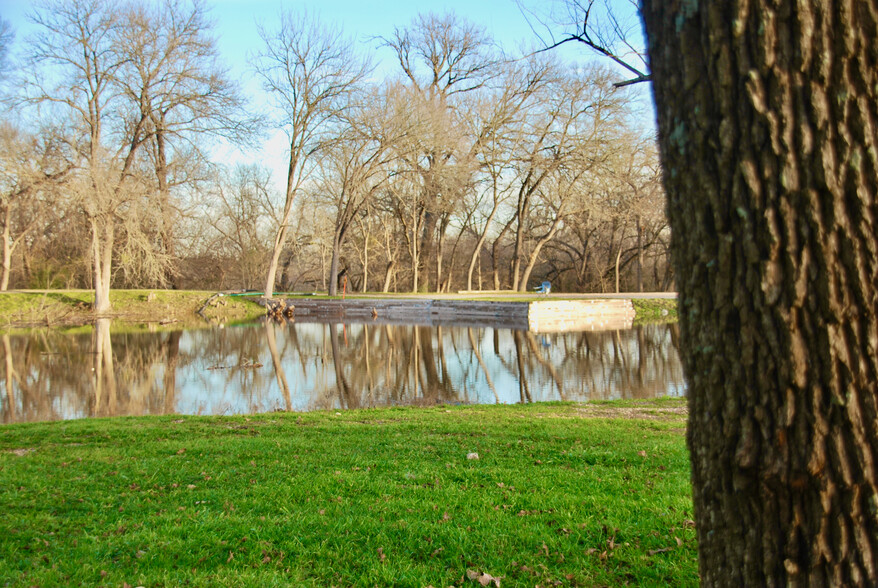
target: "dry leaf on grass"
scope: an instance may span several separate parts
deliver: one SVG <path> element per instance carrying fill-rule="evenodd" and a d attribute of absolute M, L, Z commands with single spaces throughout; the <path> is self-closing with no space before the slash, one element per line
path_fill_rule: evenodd
<path fill-rule="evenodd" d="M 493 584 L 495 587 L 499 588 L 502 577 L 495 577 L 487 573 L 481 573 L 475 570 L 467 569 L 466 575 L 469 580 L 477 582 L 482 586 L 486 587 Z"/>

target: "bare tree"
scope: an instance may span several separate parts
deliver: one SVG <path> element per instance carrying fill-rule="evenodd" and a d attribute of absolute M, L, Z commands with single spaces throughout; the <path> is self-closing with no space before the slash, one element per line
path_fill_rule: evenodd
<path fill-rule="evenodd" d="M 50 129 L 44 130 L 39 137 L 30 137 L 8 124 L 0 122 L 0 221 L 2 244 L 2 275 L 0 279 L 0 292 L 8 289 L 13 253 L 22 242 L 44 218 L 44 212 L 53 200 L 57 203 L 55 188 L 66 178 L 73 165 L 63 143 L 55 132 Z M 25 218 L 17 213 L 26 206 L 30 214 Z"/>
<path fill-rule="evenodd" d="M 114 248 L 121 233 L 123 246 L 146 256 L 141 258 L 155 277 L 158 266 L 168 266 L 169 248 L 156 246 L 137 219 L 151 209 L 143 203 L 152 194 L 145 182 L 142 154 L 152 141 L 156 146 L 155 169 L 163 198 L 167 196 L 168 171 L 163 152 L 165 139 L 211 128 L 234 100 L 213 62 L 215 51 L 205 34 L 207 25 L 201 3 L 190 4 L 169 0 L 152 12 L 137 5 L 117 6 L 107 0 L 44 0 L 30 17 L 38 30 L 30 40 L 29 60 L 35 73 L 26 85 L 26 99 L 44 106 L 54 105 L 63 116 L 71 118 L 79 136 L 77 142 L 84 164 L 84 174 L 76 184 L 80 206 L 87 219 L 92 241 L 94 308 L 98 313 L 110 309 L 109 291 L 113 277 Z"/>
<path fill-rule="evenodd" d="M 322 24 L 315 16 L 284 11 L 280 14 L 278 26 L 273 31 L 260 26 L 260 35 L 265 45 L 257 60 L 257 72 L 266 91 L 270 93 L 280 114 L 279 125 L 286 131 L 290 146 L 284 205 L 275 236 L 272 255 L 267 272 L 264 295 L 269 298 L 273 295 L 279 259 L 287 239 L 295 199 L 305 181 L 313 170 L 314 156 L 332 140 L 332 129 L 344 109 L 351 94 L 370 70 L 367 62 L 355 54 L 353 41 L 342 34 L 340 30 Z"/>
<path fill-rule="evenodd" d="M 616 258 L 616 292 L 620 291 L 619 280 L 620 268 L 633 261 L 635 266 L 634 291 L 643 292 L 644 253 L 658 237 L 667 224 L 663 210 L 664 193 L 661 187 L 661 176 L 653 137 L 639 140 L 635 137 L 623 137 L 623 148 L 618 151 L 615 164 L 610 171 L 609 183 L 613 182 L 617 185 L 618 195 L 614 204 L 614 210 L 617 215 L 623 215 L 633 221 L 635 243 L 624 252 L 627 257 L 623 262 L 623 248 L 621 242 Z"/>
<path fill-rule="evenodd" d="M 546 261 L 560 286 L 577 291 L 607 291 L 607 285 L 615 275 L 619 291 L 627 287 L 642 291 L 645 283 L 655 290 L 662 289 L 667 260 L 663 239 L 667 238 L 667 222 L 664 212 L 664 194 L 660 184 L 660 172 L 653 138 L 620 123 L 613 126 L 607 137 L 605 156 L 598 166 L 590 170 L 570 207 L 575 213 L 567 216 L 555 239 L 547 245 Z"/>
<path fill-rule="evenodd" d="M 408 166 L 420 179 L 419 207 L 423 209 L 420 242 L 409 249 L 418 254 L 416 273 L 420 273 L 424 266 L 432 257 L 437 228 L 447 227 L 449 217 L 462 193 L 462 186 L 468 182 L 473 162 L 466 159 L 470 152 L 453 131 L 462 126 L 453 104 L 456 95 L 479 89 L 498 72 L 492 41 L 484 29 L 463 20 L 450 13 L 443 15 L 429 13 L 418 15 L 407 28 L 396 28 L 392 37 L 382 39 L 383 43 L 394 51 L 401 70 L 411 87 L 413 103 L 422 111 L 424 136 L 418 139 L 419 149 L 408 158 Z M 437 264 L 437 275 L 441 277 L 441 265 Z M 429 287 L 429 281 L 425 276 L 424 287 Z M 416 275 L 412 282 L 419 282 Z"/>
<path fill-rule="evenodd" d="M 404 28 L 396 27 L 391 37 L 382 39 L 383 44 L 394 51 L 402 71 L 417 91 L 426 93 L 431 97 L 446 99 L 453 94 L 475 90 L 496 73 L 493 69 L 495 59 L 490 52 L 491 42 L 484 29 L 459 18 L 452 13 L 441 15 L 430 13 L 415 16 L 410 26 Z"/>
<path fill-rule="evenodd" d="M 477 199 L 473 206 L 478 209 L 486 198 L 490 197 L 490 207 L 479 230 L 476 244 L 471 255 L 467 273 L 467 289 L 472 290 L 473 273 L 494 219 L 502 205 L 512 192 L 514 184 L 507 179 L 514 166 L 514 160 L 525 137 L 524 128 L 528 114 L 542 98 L 540 92 L 551 80 L 551 67 L 544 61 L 531 57 L 523 62 L 514 62 L 507 65 L 499 89 L 484 93 L 471 109 L 470 132 L 476 136 L 472 150 L 482 175 L 484 190 L 474 192 Z"/>
<path fill-rule="evenodd" d="M 545 108 L 529 121 L 528 139 L 523 143 L 516 167 L 517 192 L 514 215 L 514 243 L 511 281 L 513 290 L 526 290 L 528 278 L 542 247 L 554 237 L 565 215 L 576 212 L 568 207 L 589 174 L 607 157 L 609 142 L 607 137 L 613 133 L 623 102 L 609 84 L 609 72 L 591 68 L 576 76 L 566 76 L 548 88 Z M 528 254 L 526 241 L 532 241 L 532 249 Z"/>
<path fill-rule="evenodd" d="M 120 136 L 115 149 L 106 149 L 106 129 L 113 114 L 112 103 L 119 96 L 114 85 L 116 73 L 125 61 L 116 42 L 120 19 L 107 0 L 76 0 L 69 2 L 47 0 L 39 5 L 30 18 L 38 30 L 30 40 L 29 60 L 36 72 L 27 85 L 27 97 L 37 103 L 58 106 L 63 116 L 72 116 L 75 128 L 82 134 L 78 144 L 85 163 L 87 177 L 78 183 L 81 206 L 89 225 L 93 263 L 94 308 L 98 313 L 110 309 L 109 294 L 114 240 L 116 236 L 116 214 L 125 199 L 124 184 L 131 172 L 136 151 L 145 140 L 142 127 L 134 128 Z M 109 131 L 124 129 L 124 125 L 119 125 Z"/>
<path fill-rule="evenodd" d="M 515 0 L 531 26 L 544 45 L 540 51 L 547 51 L 572 42 L 583 44 L 595 53 L 612 61 L 634 77 L 614 84 L 618 87 L 649 81 L 650 76 L 643 43 L 637 0 L 626 0 L 622 2 L 610 0 L 556 0 L 548 5 L 548 10 L 529 8 L 525 0 Z"/>
<path fill-rule="evenodd" d="M 146 152 L 155 176 L 157 192 L 157 251 L 172 260 L 175 252 L 174 228 L 178 212 L 171 195 L 175 188 L 198 180 L 197 161 L 205 159 L 199 147 L 202 138 L 209 135 L 223 136 L 240 142 L 244 137 L 244 128 L 254 129 L 259 121 L 242 113 L 242 101 L 226 70 L 219 62 L 215 41 L 210 35 L 212 27 L 204 0 L 164 0 L 158 4 L 133 4 L 126 11 L 118 42 L 124 47 L 125 61 L 116 76 L 120 90 L 127 102 L 131 120 L 144 125 L 149 139 Z M 176 270 L 170 269 L 168 280 L 175 281 Z"/>
<path fill-rule="evenodd" d="M 394 128 L 394 119 L 383 106 L 386 96 L 376 92 L 369 95 L 366 101 L 370 106 L 350 107 L 347 116 L 347 126 L 327 151 L 320 164 L 321 192 L 328 201 L 330 213 L 334 219 L 332 259 L 329 272 L 329 295 L 334 296 L 337 292 L 340 253 L 352 225 L 390 175 L 387 165 L 391 155 L 390 146 L 401 132 Z"/>
<path fill-rule="evenodd" d="M 276 202 L 271 189 L 270 172 L 256 165 L 247 166 L 239 165 L 232 171 L 222 175 L 210 192 L 211 205 L 208 209 L 209 222 L 220 238 L 211 244 L 214 249 L 227 253 L 229 269 L 237 269 L 239 285 L 245 288 L 254 288 L 264 274 L 270 252 L 270 225 L 268 221 L 275 212 Z"/>

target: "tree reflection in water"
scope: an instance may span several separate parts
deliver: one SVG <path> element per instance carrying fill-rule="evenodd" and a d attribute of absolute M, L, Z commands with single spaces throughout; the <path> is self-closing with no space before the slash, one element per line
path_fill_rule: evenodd
<path fill-rule="evenodd" d="M 73 334 L 47 330 L 27 335 L 3 335 L 5 375 L 0 382 L 0 423 L 120 415 L 257 413 L 278 410 L 296 411 L 408 404 L 529 402 L 550 400 L 629 399 L 684 394 L 684 386 L 677 351 L 678 329 L 676 325 L 649 325 L 621 331 L 543 334 L 505 329 L 374 324 L 266 323 L 253 325 L 168 332 L 112 332 L 109 320 L 99 320 L 89 332 Z"/>

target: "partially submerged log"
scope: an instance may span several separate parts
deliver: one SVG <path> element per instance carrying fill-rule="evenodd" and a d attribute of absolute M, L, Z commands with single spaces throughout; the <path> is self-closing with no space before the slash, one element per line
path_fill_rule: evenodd
<path fill-rule="evenodd" d="M 202 307 L 197 310 L 196 313 L 203 318 L 208 318 L 202 312 L 209 306 L 211 306 L 213 302 L 224 294 L 222 293 L 216 293 L 208 298 L 202 306 Z"/>
<path fill-rule="evenodd" d="M 285 299 L 274 299 L 260 298 L 257 302 L 265 308 L 266 308 L 266 314 L 271 317 L 276 318 L 291 318 L 294 316 L 295 306 L 291 304 Z"/>

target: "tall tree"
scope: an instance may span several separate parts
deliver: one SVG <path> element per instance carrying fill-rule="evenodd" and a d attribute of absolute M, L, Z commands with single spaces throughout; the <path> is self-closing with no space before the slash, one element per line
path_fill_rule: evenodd
<path fill-rule="evenodd" d="M 674 2 L 643 0 L 643 5 L 672 235 L 672 254 L 679 292 L 682 353 L 689 386 L 689 442 L 702 583 L 713 586 L 878 586 L 878 335 L 878 57 L 878 8 L 875 3 L 833 0 L 750 2 Z"/>
<path fill-rule="evenodd" d="M 84 176 L 80 178 L 75 192 L 90 229 L 93 264 L 94 308 L 99 313 L 110 309 L 109 293 L 113 276 L 114 252 L 119 241 L 127 249 L 125 259 L 136 251 L 154 275 L 162 276 L 158 268 L 168 260 L 168 231 L 159 229 L 163 243 L 157 244 L 145 233 L 153 229 L 137 222 L 144 212 L 153 209 L 144 203 L 152 195 L 144 175 L 144 151 L 154 143 L 154 168 L 159 186 L 159 207 L 165 209 L 170 177 L 165 146 L 172 141 L 226 124 L 224 115 L 238 103 L 215 60 L 216 54 L 208 34 L 209 24 L 200 1 L 189 4 L 183 0 L 166 0 L 152 11 L 136 4 L 118 6 L 108 0 L 44 0 L 31 15 L 36 31 L 30 41 L 29 59 L 33 73 L 26 86 L 27 99 L 42 105 L 54 105 L 62 116 L 71 119 L 79 135 L 76 139 L 84 165 Z"/>
<path fill-rule="evenodd" d="M 384 44 L 394 51 L 399 65 L 412 91 L 412 101 L 423 113 L 423 136 L 416 139 L 420 149 L 406 162 L 420 179 L 419 207 L 423 210 L 422 236 L 415 248 L 419 256 L 415 273 L 419 274 L 432 255 L 437 228 L 441 228 L 455 205 L 455 199 L 461 195 L 461 186 L 470 179 L 463 172 L 471 162 L 462 160 L 470 152 L 461 143 L 456 131 L 461 125 L 454 110 L 454 97 L 479 89 L 492 77 L 498 74 L 497 60 L 492 51 L 493 42 L 485 30 L 450 13 L 442 15 L 429 13 L 418 15 L 408 27 L 396 28 L 392 36 L 383 40 Z M 425 273 L 422 287 L 429 288 L 429 279 Z M 441 267 L 437 267 L 437 274 L 441 274 Z M 442 287 L 437 281 L 437 291 Z"/>
<path fill-rule="evenodd" d="M 157 212 L 156 249 L 172 263 L 175 253 L 175 227 L 178 215 L 173 196 L 174 189 L 197 180 L 197 161 L 206 159 L 201 153 L 200 144 L 206 136 L 222 136 L 241 142 L 244 128 L 258 127 L 258 121 L 252 119 L 245 125 L 241 99 L 224 66 L 220 63 L 207 8 L 203 0 L 163 0 L 159 3 L 132 4 L 127 10 L 120 34 L 120 43 L 124 48 L 125 60 L 116 77 L 121 92 L 127 101 L 131 120 L 143 120 L 148 136 L 146 147 L 150 167 L 154 170 Z M 164 281 L 176 284 L 177 270 L 169 267 Z"/>
<path fill-rule="evenodd" d="M 112 274 L 112 257 L 117 227 L 117 213 L 127 200 L 125 183 L 131 174 L 137 150 L 144 141 L 141 125 L 120 136 L 115 146 L 108 148 L 106 135 L 112 132 L 113 103 L 118 95 L 114 83 L 116 73 L 124 61 L 116 42 L 120 22 L 119 13 L 113 10 L 107 0 L 75 0 L 69 3 L 58 0 L 45 0 L 30 17 L 37 30 L 30 40 L 29 61 L 36 75 L 29 80 L 26 90 L 31 101 L 57 106 L 63 116 L 71 117 L 80 136 L 77 141 L 86 169 L 86 176 L 78 184 L 78 199 L 89 226 L 93 264 L 94 308 L 99 313 L 110 309 L 109 293 Z"/>
<path fill-rule="evenodd" d="M 57 206 L 57 196 L 53 189 L 63 182 L 73 167 L 71 159 L 59 134 L 49 129 L 43 130 L 39 137 L 27 135 L 9 124 L 0 123 L 0 238 L 2 242 L 2 272 L 0 276 L 0 291 L 6 291 L 9 284 L 13 254 L 26 237 L 44 220 L 45 213 L 51 204 Z M 19 213 L 24 208 L 28 208 L 28 215 L 25 219 Z"/>
<path fill-rule="evenodd" d="M 366 97 L 373 107 L 362 105 L 349 109 L 346 126 L 320 163 L 320 187 L 327 204 L 328 213 L 334 221 L 332 252 L 329 274 L 329 296 L 337 295 L 340 255 L 355 220 L 362 215 L 373 197 L 389 176 L 387 165 L 390 155 L 390 146 L 398 133 L 392 116 L 386 116 L 388 109 L 381 107 L 387 96 L 374 91 Z"/>
<path fill-rule="evenodd" d="M 257 165 L 239 165 L 234 169 L 220 175 L 209 196 L 210 206 L 206 208 L 206 218 L 219 237 L 211 242 L 211 250 L 224 253 L 223 269 L 236 272 L 236 280 L 243 288 L 256 288 L 262 279 L 270 252 L 270 223 L 265 221 L 275 213 L 274 193 L 271 188 L 271 176 L 270 171 Z"/>
<path fill-rule="evenodd" d="M 303 183 L 312 171 L 316 153 L 332 141 L 332 129 L 344 109 L 351 94 L 370 71 L 368 63 L 355 54 L 353 41 L 345 37 L 340 30 L 322 24 L 316 17 L 290 12 L 282 12 L 276 29 L 259 28 L 265 48 L 258 58 L 257 70 L 266 91 L 270 93 L 280 114 L 278 124 L 286 131 L 289 142 L 289 161 L 283 210 L 276 231 L 272 255 L 267 273 L 264 294 L 269 299 L 273 295 L 280 256 L 287 240 L 295 200 Z"/>
<path fill-rule="evenodd" d="M 610 137 L 619 125 L 619 114 L 624 102 L 619 94 L 608 84 L 609 74 L 604 69 L 584 70 L 576 75 L 563 76 L 546 89 L 545 105 L 528 124 L 528 138 L 523 141 L 516 167 L 516 199 L 514 215 L 514 243 L 511 280 L 513 290 L 527 291 L 527 281 L 542 247 L 554 237 L 565 215 L 574 212 L 569 207 L 584 180 L 607 156 L 612 147 Z M 533 248 L 529 256 L 526 250 L 530 244 Z"/>

